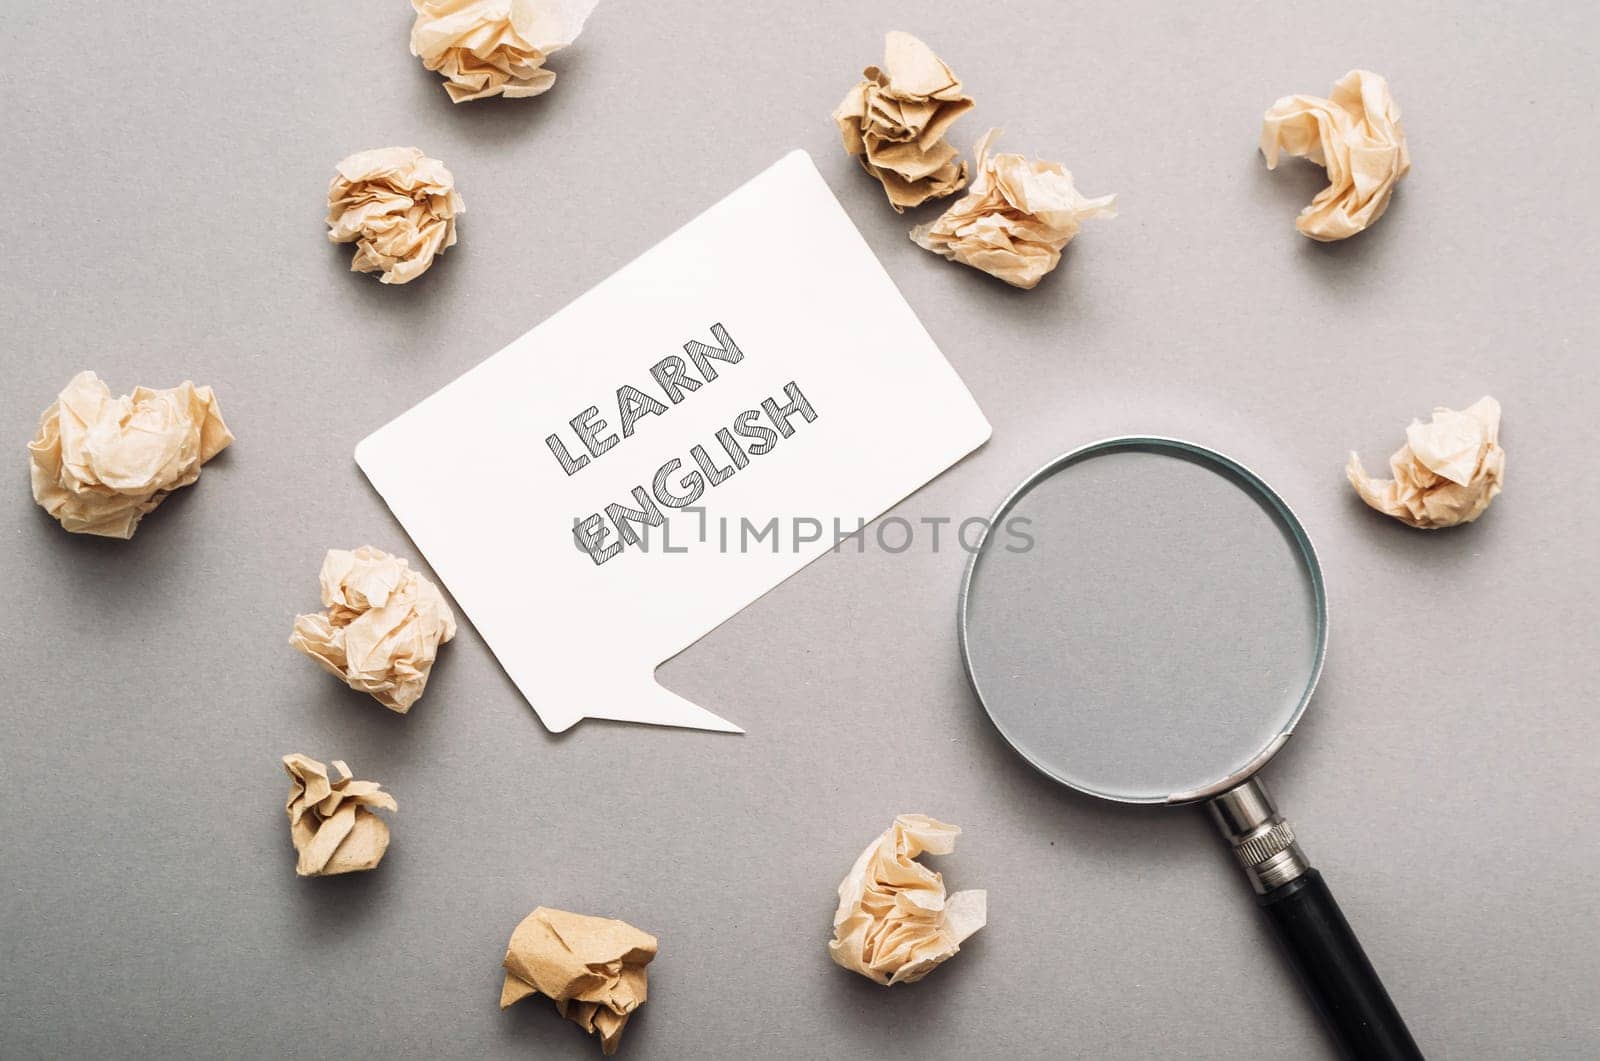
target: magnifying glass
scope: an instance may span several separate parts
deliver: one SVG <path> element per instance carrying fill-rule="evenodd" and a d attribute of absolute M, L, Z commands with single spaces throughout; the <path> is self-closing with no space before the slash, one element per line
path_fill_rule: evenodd
<path fill-rule="evenodd" d="M 1128 804 L 1205 804 L 1252 885 L 1283 949 L 1342 1051 L 1354 1058 L 1421 1058 L 1420 1052 L 1323 879 L 1307 858 L 1255 773 L 1282 747 L 1303 715 L 1322 669 L 1327 637 L 1327 608 L 1320 566 L 1309 538 L 1284 501 L 1251 471 L 1220 453 L 1173 438 L 1125 437 L 1096 442 L 1058 457 L 1023 482 L 1000 506 L 968 566 L 961 591 L 959 637 L 967 673 L 983 707 L 1006 741 L 1038 771 L 1081 793 Z"/>

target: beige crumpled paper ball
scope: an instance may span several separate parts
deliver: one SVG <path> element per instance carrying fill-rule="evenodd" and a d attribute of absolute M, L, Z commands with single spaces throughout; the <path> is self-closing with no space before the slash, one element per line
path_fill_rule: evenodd
<path fill-rule="evenodd" d="M 909 34 L 897 31 L 887 34 L 883 67 L 867 66 L 863 80 L 850 90 L 833 114 L 848 154 L 859 158 L 864 169 L 881 182 L 890 203 L 897 212 L 958 191 L 966 183 L 967 167 L 945 136 L 954 121 L 975 105 L 963 92 L 960 80 L 922 41 Z"/>
<path fill-rule="evenodd" d="M 345 761 L 335 760 L 332 765 L 337 776 L 330 779 L 327 765 L 299 753 L 284 756 L 282 762 L 292 781 L 286 808 L 290 823 L 291 839 L 298 854 L 296 872 L 301 876 L 324 876 L 372 869 L 380 863 L 390 841 L 389 827 L 370 808 L 397 810 L 396 800 L 376 782 L 355 780 Z"/>
<path fill-rule="evenodd" d="M 411 53 L 421 58 L 426 68 L 447 77 L 443 87 L 455 103 L 501 95 L 511 98 L 539 95 L 551 88 L 557 75 L 543 66 L 547 56 L 575 41 L 597 0 L 411 0 L 416 14 L 411 34 Z"/>
<path fill-rule="evenodd" d="M 356 153 L 339 162 L 329 187 L 327 221 L 331 243 L 358 243 L 351 271 L 380 272 L 384 284 L 405 284 L 426 272 L 437 255 L 456 243 L 456 217 L 465 212 L 464 200 L 455 189 L 453 176 L 440 160 L 427 157 L 416 147 L 389 147 Z"/>
<path fill-rule="evenodd" d="M 369 546 L 352 550 L 328 550 L 320 574 L 322 600 L 327 611 L 297 616 L 289 643 L 319 662 L 327 671 L 396 712 L 405 713 L 421 697 L 440 645 L 450 640 L 457 630 L 454 616 L 437 587 L 410 568 L 406 561 Z"/>
<path fill-rule="evenodd" d="M 911 239 L 926 249 L 985 272 L 1019 288 L 1031 289 L 1059 263 L 1062 249 L 1077 235 L 1084 219 L 1116 217 L 1116 195 L 1087 198 L 1077 191 L 1071 173 L 1059 164 L 1030 160 L 1019 154 L 991 154 L 992 145 L 1001 130 L 992 128 L 976 145 L 977 174 L 967 194 L 951 205 L 939 219 L 912 229 Z"/>
<path fill-rule="evenodd" d="M 173 491 L 196 482 L 203 464 L 235 440 L 222 418 L 212 389 L 186 382 L 169 389 L 136 388 L 132 394 L 113 398 L 107 385 L 90 370 L 76 375 L 42 416 L 36 437 L 29 444 L 33 498 L 69 532 L 130 539 L 143 516 L 155 509 Z"/>
<path fill-rule="evenodd" d="M 1295 225 L 1304 235 L 1319 241 L 1336 241 L 1355 235 L 1375 223 L 1388 208 L 1396 183 L 1410 171 L 1410 160 L 1399 112 L 1384 77 L 1357 68 L 1337 81 L 1330 99 L 1301 95 L 1285 97 L 1277 101 L 1266 113 L 1260 147 L 1269 169 L 1276 168 L 1280 152 L 1325 166 L 1330 184 L 1299 214 Z"/>
<path fill-rule="evenodd" d="M 1351 451 L 1346 474 L 1364 502 L 1375 509 L 1419 529 L 1438 529 L 1476 520 L 1501 490 L 1506 456 L 1497 439 L 1502 408 L 1494 398 L 1486 396 L 1462 412 L 1437 407 L 1430 422 L 1413 421 L 1406 431 L 1406 443 L 1390 457 L 1391 480 L 1368 477 L 1357 453 Z"/>
<path fill-rule="evenodd" d="M 986 891 L 962 891 L 947 898 L 942 876 L 915 860 L 922 854 L 950 854 L 961 829 L 921 814 L 898 815 L 889 829 L 866 848 L 838 887 L 839 902 L 834 919 L 834 939 L 829 944 L 829 954 L 837 964 L 885 985 L 919 980 L 959 951 L 962 942 L 986 924 Z"/>
<path fill-rule="evenodd" d="M 658 952 L 658 938 L 620 920 L 578 914 L 539 906 L 515 927 L 502 963 L 505 971 L 500 1002 L 502 1009 L 537 993 L 553 999 L 559 1014 L 600 1039 L 603 1055 L 615 1055 L 628 1020 L 648 998 L 648 966 Z"/>

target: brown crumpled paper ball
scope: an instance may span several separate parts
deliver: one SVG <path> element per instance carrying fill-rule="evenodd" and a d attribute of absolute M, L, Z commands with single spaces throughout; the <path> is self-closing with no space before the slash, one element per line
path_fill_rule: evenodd
<path fill-rule="evenodd" d="M 518 925 L 510 940 L 503 963 L 506 972 L 499 1006 L 503 1009 L 535 993 L 554 999 L 559 1014 L 600 1038 L 604 1055 L 614 1055 L 630 1015 L 647 1000 L 648 965 L 657 954 L 658 939 L 619 920 L 575 914 L 540 906 Z"/>
<path fill-rule="evenodd" d="M 372 869 L 379 864 L 388 846 L 390 835 L 388 825 L 368 808 L 398 809 L 395 799 L 376 782 L 354 780 L 346 763 L 337 759 L 332 764 L 337 777 L 331 780 L 326 765 L 303 754 L 284 755 L 282 762 L 292 781 L 286 808 L 293 844 L 298 854 L 296 873 L 301 876 L 325 876 Z"/>
<path fill-rule="evenodd" d="M 1062 249 L 1075 237 L 1086 218 L 1115 218 L 1115 194 L 1089 199 L 1077 191 L 1071 173 L 1058 164 L 1029 160 L 1019 154 L 991 154 L 991 146 L 1001 130 L 992 128 L 976 145 L 977 175 L 967 194 L 950 206 L 936 221 L 913 228 L 910 238 L 926 249 L 985 272 L 1019 288 L 1031 289 L 1059 263 Z"/>
<path fill-rule="evenodd" d="M 136 388 L 132 394 L 115 398 L 92 370 L 77 374 L 42 416 L 36 437 L 29 444 L 33 498 L 69 532 L 130 539 L 143 516 L 154 510 L 173 491 L 196 482 L 203 464 L 235 440 L 222 418 L 212 389 L 186 382 L 169 389 Z"/>
<path fill-rule="evenodd" d="M 1478 519 L 1501 489 L 1506 456 L 1497 441 L 1501 409 L 1496 399 L 1486 396 L 1462 412 L 1437 407 L 1429 424 L 1414 420 L 1406 432 L 1406 443 L 1390 457 L 1391 480 L 1367 477 L 1358 455 L 1351 451 L 1346 474 L 1364 502 L 1375 509 L 1419 529 L 1439 529 Z"/>
<path fill-rule="evenodd" d="M 954 121 L 974 106 L 974 100 L 962 94 L 962 85 L 951 70 L 921 40 L 897 30 L 887 34 L 883 67 L 869 66 L 864 71 L 865 80 L 853 87 L 833 113 L 848 154 L 859 158 L 864 169 L 881 182 L 890 203 L 897 212 L 958 191 L 966 183 L 967 167 L 945 136 Z"/>
<path fill-rule="evenodd" d="M 511 98 L 539 95 L 553 86 L 557 75 L 542 65 L 550 54 L 574 42 L 597 0 L 411 0 L 416 16 L 411 33 L 411 53 L 421 58 L 426 68 L 447 77 L 443 87 L 455 103 L 501 95 Z"/>
<path fill-rule="evenodd" d="M 327 552 L 320 574 L 321 594 L 327 612 L 299 615 L 295 621 L 289 644 L 317 660 L 325 669 L 355 689 L 369 693 L 389 709 L 403 714 L 420 698 L 440 645 L 450 640 L 457 630 L 453 614 L 437 587 L 409 568 L 407 562 L 368 545 L 352 551 L 334 549 Z"/>
<path fill-rule="evenodd" d="M 1330 184 L 1299 214 L 1295 225 L 1303 234 L 1318 241 L 1336 241 L 1355 235 L 1376 222 L 1387 209 L 1396 183 L 1409 172 L 1410 160 L 1400 116 L 1384 77 L 1356 68 L 1336 82 L 1330 99 L 1301 95 L 1280 98 L 1266 113 L 1260 147 L 1269 169 L 1276 168 L 1280 151 L 1325 166 Z"/>
<path fill-rule="evenodd" d="M 960 950 L 960 943 L 984 926 L 986 919 L 986 891 L 962 891 L 947 898 L 942 876 L 916 861 L 921 854 L 950 854 L 961 829 L 917 813 L 897 816 L 890 828 L 864 850 L 838 888 L 839 901 L 834 920 L 834 938 L 828 949 L 834 962 L 884 985 L 917 981 Z"/>
<path fill-rule="evenodd" d="M 336 243 L 358 243 L 351 271 L 380 272 L 384 284 L 405 284 L 426 272 L 437 255 L 456 243 L 456 217 L 466 211 L 462 197 L 455 191 L 453 174 L 439 160 L 427 157 L 416 147 L 390 147 L 356 153 L 339 162 L 328 192 L 329 240 Z"/>

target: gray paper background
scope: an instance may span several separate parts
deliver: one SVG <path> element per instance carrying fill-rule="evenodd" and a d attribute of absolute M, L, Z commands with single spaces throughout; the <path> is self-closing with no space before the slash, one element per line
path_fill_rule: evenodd
<path fill-rule="evenodd" d="M 749 728 L 744 738 L 586 723 L 562 738 L 544 732 L 469 626 L 444 652 L 423 702 L 404 718 L 344 689 L 284 644 L 294 613 L 315 607 L 317 564 L 328 546 L 412 548 L 350 458 L 356 440 L 501 347 L 793 147 L 805 146 L 995 425 L 990 444 L 895 510 L 909 520 L 980 514 L 1054 452 L 1130 430 L 1196 437 L 1249 462 L 1298 509 L 1326 563 L 1333 622 L 1327 674 L 1302 729 L 1267 774 L 1429 1056 L 1579 1058 L 1600 1054 L 1596 637 L 1595 330 L 1596 13 L 1586 5 L 1213 4 L 895 4 L 603 3 L 546 97 L 454 106 L 408 50 L 405 3 L 118 5 L 62 0 L 8 10 L 0 45 L 7 218 L 0 244 L 3 472 L 0 661 L 0 1052 L 8 1056 L 595 1057 L 599 1047 L 536 1000 L 498 1014 L 499 955 L 514 924 L 538 903 L 622 917 L 662 937 L 648 1003 L 625 1035 L 624 1057 L 1322 1057 L 1325 1041 L 1269 942 L 1244 883 L 1199 813 L 1105 806 L 1051 787 L 999 743 L 964 686 L 953 635 L 959 549 L 826 555 L 663 669 L 666 683 Z M 1087 193 L 1119 192 L 1122 217 L 1090 226 L 1039 290 L 1020 293 L 912 246 L 902 218 L 839 148 L 828 112 L 896 26 L 919 33 L 953 64 L 980 105 L 955 128 L 961 146 L 1003 123 L 1003 147 L 1066 161 Z M 120 390 L 192 379 L 215 386 L 239 442 L 123 543 L 66 535 L 29 500 L 23 444 L 57 389 L 87 366 Z M 899 811 L 927 811 L 967 830 L 943 868 L 951 886 L 989 888 L 991 925 L 923 984 L 886 990 L 832 966 L 824 951 L 836 882 L 862 846 Z M 1416 168 L 1375 230 L 1339 246 L 1311 244 L 1291 224 L 1321 179 L 1304 165 L 1267 173 L 1255 148 L 1262 110 L 1283 93 L 1321 93 L 1355 64 L 1387 74 L 1404 113 Z M 323 238 L 322 197 L 335 161 L 360 148 L 414 143 L 449 164 L 469 205 L 459 244 L 417 284 L 383 288 Z M 1348 448 L 1380 468 L 1410 417 L 1490 393 L 1504 402 L 1510 485 L 1483 521 L 1453 533 L 1416 533 L 1363 509 L 1341 478 Z M 317 882 L 293 877 L 279 755 L 339 756 L 398 795 L 392 851 L 376 873 Z"/>

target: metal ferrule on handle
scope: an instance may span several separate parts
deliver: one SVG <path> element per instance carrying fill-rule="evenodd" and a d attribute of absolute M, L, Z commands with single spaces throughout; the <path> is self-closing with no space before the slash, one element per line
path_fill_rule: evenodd
<path fill-rule="evenodd" d="M 1275 807 L 1263 783 L 1254 777 L 1215 797 L 1207 805 L 1215 824 L 1228 842 L 1256 893 L 1261 895 L 1304 875 L 1311 867 L 1297 843 L 1292 829 Z"/>

